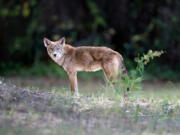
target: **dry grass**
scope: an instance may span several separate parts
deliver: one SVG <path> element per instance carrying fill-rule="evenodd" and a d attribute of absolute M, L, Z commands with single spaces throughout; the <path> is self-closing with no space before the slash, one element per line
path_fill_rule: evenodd
<path fill-rule="evenodd" d="M 50 79 L 43 78 L 42 81 L 33 79 L 28 80 L 24 79 L 9 79 L 0 84 L 0 134 L 15 135 L 13 134 L 24 135 L 37 135 L 50 135 L 69 134 L 75 135 L 100 134 L 107 135 L 111 134 L 116 135 L 122 134 L 129 135 L 134 134 L 141 135 L 155 135 L 153 134 L 164 135 L 179 134 L 180 130 L 180 90 L 179 84 L 173 84 L 170 82 L 159 82 L 153 85 L 145 82 L 143 91 L 136 91 L 129 93 L 129 97 L 125 99 L 120 95 L 118 95 L 110 88 L 103 86 L 103 81 L 101 80 L 97 83 L 97 80 L 93 81 L 88 81 L 88 84 L 81 82 L 81 94 L 80 98 L 72 97 L 69 92 L 68 88 L 57 87 L 59 81 L 56 80 L 57 84 L 52 81 L 52 83 L 47 83 L 52 80 Z M 22 82 L 27 82 L 26 84 L 22 84 Z M 98 87 L 94 85 L 99 83 Z M 12 85 L 12 83 L 16 84 L 18 85 Z M 47 86 L 48 84 L 52 85 Z"/>

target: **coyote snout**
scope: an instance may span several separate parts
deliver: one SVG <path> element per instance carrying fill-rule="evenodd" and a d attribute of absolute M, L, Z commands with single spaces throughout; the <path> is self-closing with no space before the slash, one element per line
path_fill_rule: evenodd
<path fill-rule="evenodd" d="M 127 73 L 123 60 L 122 56 L 117 52 L 112 50 L 112 49 L 105 47 L 87 47 L 89 46 L 73 47 L 65 43 L 65 39 L 64 37 L 59 40 L 54 42 L 49 40 L 46 38 L 44 38 L 44 44 L 47 49 L 48 54 L 58 65 L 62 66 L 67 73 L 68 74 L 71 85 L 71 90 L 73 94 L 75 92 L 78 96 L 78 92 L 77 73 L 79 71 L 89 71 L 93 72 L 94 71 L 103 70 L 107 80 L 111 81 L 115 79 L 118 79 L 119 75 L 120 72 L 124 74 L 128 74 Z"/>

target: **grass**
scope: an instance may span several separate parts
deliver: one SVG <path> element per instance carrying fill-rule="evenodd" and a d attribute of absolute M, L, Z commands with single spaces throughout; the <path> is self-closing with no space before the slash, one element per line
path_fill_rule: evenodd
<path fill-rule="evenodd" d="M 0 75 L 5 76 L 12 76 L 29 77 L 44 77 L 44 76 L 48 77 L 52 77 L 63 78 L 67 76 L 67 74 L 62 67 L 58 66 L 56 63 L 52 62 L 46 63 L 40 62 L 40 63 L 27 67 L 26 67 L 19 63 L 20 64 L 16 63 L 17 64 L 10 63 L 3 67 L 0 67 Z M 99 77 L 103 75 L 102 71 L 98 71 L 100 72 L 89 73 L 85 73 L 85 72 L 78 73 L 78 76 L 83 79 L 85 78 L 88 79 L 94 77 Z"/>
<path fill-rule="evenodd" d="M 11 76 L 30 77 L 45 77 L 43 76 L 49 77 L 53 77 L 62 78 L 67 77 L 67 75 L 63 68 L 58 66 L 57 64 L 51 61 L 47 63 L 45 63 L 41 62 L 37 64 L 32 65 L 27 67 L 22 65 L 22 63 L 17 63 L 15 64 L 10 62 L 5 65 L 0 65 L 0 75 L 3 76 L 7 76 L 5 77 Z M 158 66 L 158 64 L 152 63 L 150 63 L 147 67 L 146 71 L 144 75 L 145 79 L 151 80 L 154 78 L 160 79 L 163 80 L 169 80 L 169 79 L 178 81 L 179 79 L 180 81 L 180 73 L 178 70 L 174 70 L 167 66 Z M 92 73 L 82 72 L 78 73 L 78 76 L 83 79 L 91 79 L 92 77 L 95 78 L 104 76 L 102 71 L 97 71 L 99 72 L 90 72 Z M 130 69 L 135 69 L 135 67 L 134 63 L 130 62 L 131 61 L 126 60 L 126 64 L 128 68 L 128 71 L 130 71 Z"/>
<path fill-rule="evenodd" d="M 92 84 L 96 84 L 97 80 L 91 80 L 84 82 L 80 82 L 80 98 L 71 96 L 69 88 L 65 87 L 60 87 L 54 84 L 48 88 L 49 90 L 47 91 L 40 87 L 41 83 L 45 85 L 48 83 L 42 78 L 42 82 L 37 85 L 36 86 L 37 80 L 33 83 L 28 82 L 22 86 L 16 82 L 16 78 L 10 80 L 9 78 L 4 80 L 0 87 L 0 134 L 15 135 L 13 134 L 24 135 L 30 134 L 37 135 L 56 135 L 60 134 L 69 135 L 83 135 L 98 134 L 108 135 L 110 134 L 117 135 L 121 134 L 126 135 L 164 135 L 179 134 L 180 130 L 180 85 L 169 82 L 160 82 L 156 84 L 144 82 L 142 91 L 134 91 L 130 92 L 127 98 L 123 98 L 122 95 L 118 95 L 112 88 L 106 87 L 103 83 L 96 86 Z M 22 82 L 26 81 L 23 77 Z M 12 83 L 17 84 L 17 86 L 12 84 Z M 86 92 L 85 88 L 88 89 Z"/>
<path fill-rule="evenodd" d="M 177 83 L 156 81 L 156 83 L 143 82 L 143 90 L 138 90 L 139 86 L 137 84 L 141 83 L 144 72 L 144 68 L 147 63 L 156 56 L 159 56 L 164 52 L 150 51 L 148 53 L 136 59 L 137 65 L 136 72 L 130 72 L 131 79 L 129 76 L 124 76 L 125 80 L 119 80 L 117 86 L 120 88 L 110 86 L 106 86 L 104 82 L 97 79 L 96 77 L 102 76 L 102 72 L 95 73 L 94 75 L 82 73 L 79 74 L 80 81 L 80 97 L 72 96 L 68 87 L 67 86 L 67 77 L 62 69 L 52 64 L 46 66 L 44 65 L 37 65 L 30 69 L 28 73 L 26 69 L 21 69 L 15 68 L 16 70 L 14 75 L 19 74 L 22 76 L 26 76 L 26 78 L 8 78 L 0 82 L 0 134 L 17 134 L 52 135 L 64 134 L 71 135 L 83 135 L 98 134 L 108 135 L 110 134 L 117 135 L 121 134 L 126 135 L 150 135 L 155 134 L 162 135 L 179 134 L 180 130 L 180 90 L 179 92 L 180 85 Z M 123 94 L 120 89 L 123 85 L 126 87 L 130 87 L 131 91 L 129 92 L 127 97 L 123 97 Z M 50 76 L 54 74 L 58 75 L 53 80 L 53 77 L 47 78 L 45 76 L 42 80 L 41 75 Z M 32 75 L 36 75 L 36 77 L 28 77 Z M 94 77 L 94 79 L 86 79 Z M 124 82 L 122 86 L 122 81 Z"/>

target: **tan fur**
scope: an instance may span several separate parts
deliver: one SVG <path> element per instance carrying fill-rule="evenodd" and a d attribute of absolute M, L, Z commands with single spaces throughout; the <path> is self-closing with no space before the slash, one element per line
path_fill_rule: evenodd
<path fill-rule="evenodd" d="M 90 47 L 86 46 L 76 47 L 72 47 L 71 45 L 65 44 L 62 46 L 63 53 L 60 59 L 56 59 L 51 55 L 50 48 L 47 47 L 47 51 L 50 56 L 58 65 L 62 66 L 67 73 L 68 74 L 71 85 L 71 89 L 72 93 L 76 92 L 77 95 L 78 93 L 77 73 L 79 71 L 86 71 L 91 72 L 101 70 L 103 70 L 107 80 L 111 81 L 114 79 L 118 78 L 120 70 L 121 71 L 126 74 L 126 70 L 124 65 L 122 56 L 117 52 L 112 50 L 112 49 L 105 47 Z M 51 40 L 52 44 L 50 45 L 55 46 L 59 42 L 52 42 Z"/>

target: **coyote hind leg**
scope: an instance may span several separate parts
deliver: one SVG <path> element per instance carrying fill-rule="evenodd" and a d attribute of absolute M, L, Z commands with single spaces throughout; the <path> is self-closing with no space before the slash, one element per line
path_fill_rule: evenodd
<path fill-rule="evenodd" d="M 104 64 L 103 67 L 104 74 L 105 76 L 108 81 L 108 83 L 113 84 L 115 86 L 117 86 L 117 82 L 119 78 L 119 71 L 118 73 L 119 70 L 116 66 L 116 64 L 114 67 L 112 63 L 107 63 L 109 64 Z M 124 86 L 121 86 L 122 92 L 123 90 L 124 97 L 128 96 L 127 95 L 123 87 Z"/>
<path fill-rule="evenodd" d="M 117 65 L 115 65 L 111 62 L 110 62 L 103 64 L 103 68 L 104 74 L 106 78 L 106 80 L 109 82 L 107 83 L 111 83 L 114 84 L 114 80 L 115 82 L 118 78 L 118 70 L 115 66 Z"/>

